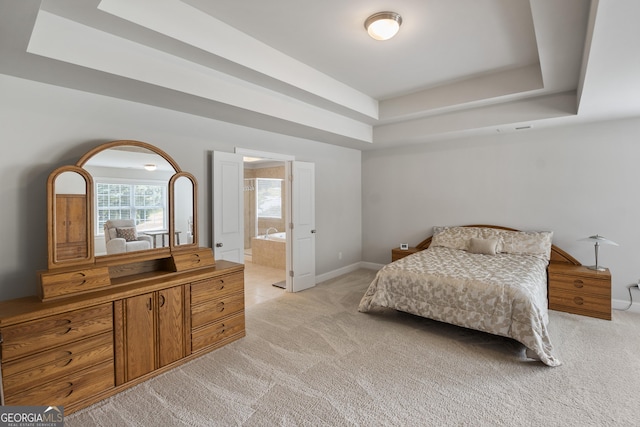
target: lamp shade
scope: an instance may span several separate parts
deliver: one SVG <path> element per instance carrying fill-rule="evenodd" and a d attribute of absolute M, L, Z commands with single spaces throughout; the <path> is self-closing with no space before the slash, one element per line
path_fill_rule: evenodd
<path fill-rule="evenodd" d="M 397 34 L 402 23 L 402 18 L 398 13 L 392 12 L 381 12 L 374 14 L 367 18 L 364 25 L 369 35 L 376 40 L 388 40 Z"/>
<path fill-rule="evenodd" d="M 618 244 L 604 237 L 597 234 L 592 236 L 590 236 L 579 240 L 582 241 L 589 241 L 595 243 L 593 244 L 606 245 L 610 245 L 619 246 Z"/>

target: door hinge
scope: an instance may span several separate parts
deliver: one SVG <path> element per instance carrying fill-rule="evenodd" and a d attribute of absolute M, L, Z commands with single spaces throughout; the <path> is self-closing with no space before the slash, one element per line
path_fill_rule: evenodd
<path fill-rule="evenodd" d="M 292 270 L 289 271 L 289 276 L 292 277 L 294 277 L 294 271 Z"/>
<path fill-rule="evenodd" d="M 289 181 L 292 182 L 293 180 L 293 175 L 291 175 L 293 174 L 289 175 Z"/>
<path fill-rule="evenodd" d="M 289 227 L 291 230 L 294 229 L 294 223 L 289 223 Z"/>

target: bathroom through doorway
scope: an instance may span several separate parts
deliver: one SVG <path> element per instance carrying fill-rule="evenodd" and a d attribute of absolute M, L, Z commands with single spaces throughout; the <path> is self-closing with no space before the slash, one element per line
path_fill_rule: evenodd
<path fill-rule="evenodd" d="M 286 258 L 287 250 L 286 227 L 287 189 L 285 171 L 285 162 L 255 157 L 244 157 L 244 250 L 246 305 L 256 304 L 281 295 L 286 287 Z"/>

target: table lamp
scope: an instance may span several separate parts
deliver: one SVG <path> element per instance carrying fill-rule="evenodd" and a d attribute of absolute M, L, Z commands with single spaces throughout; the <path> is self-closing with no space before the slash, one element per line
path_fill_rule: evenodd
<path fill-rule="evenodd" d="M 618 244 L 597 234 L 580 240 L 581 241 L 587 241 L 594 242 L 595 248 L 595 265 L 586 267 L 597 271 L 604 271 L 607 269 L 598 265 L 598 250 L 600 245 L 610 245 L 619 246 Z"/>

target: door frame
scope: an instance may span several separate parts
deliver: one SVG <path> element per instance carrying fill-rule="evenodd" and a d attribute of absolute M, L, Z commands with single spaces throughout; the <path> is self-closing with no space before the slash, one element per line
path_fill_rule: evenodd
<path fill-rule="evenodd" d="M 295 156 L 277 153 L 235 147 L 234 153 L 247 157 L 255 157 L 278 161 L 282 161 L 285 166 L 285 183 L 286 205 L 285 212 L 286 242 L 286 266 L 285 271 L 286 275 L 285 284 L 285 288 L 286 292 L 293 292 L 293 283 L 289 272 L 292 271 L 293 266 L 292 263 L 292 243 L 290 229 L 292 208 L 291 187 L 291 183 L 290 179 L 292 168 L 292 162 L 295 161 Z"/>

